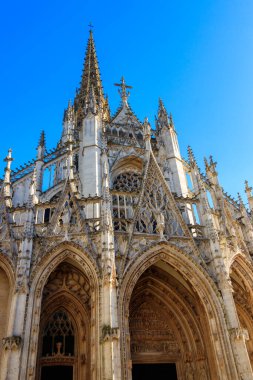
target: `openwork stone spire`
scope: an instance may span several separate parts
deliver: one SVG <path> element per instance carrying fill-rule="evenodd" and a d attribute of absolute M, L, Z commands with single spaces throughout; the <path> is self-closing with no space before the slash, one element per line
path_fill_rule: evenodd
<path fill-rule="evenodd" d="M 156 120 L 156 125 L 158 131 L 164 127 L 165 127 L 169 128 L 171 126 L 175 127 L 174 126 L 172 118 L 170 119 L 168 115 L 167 111 L 161 99 L 159 99 L 158 114 L 158 116 Z"/>
<path fill-rule="evenodd" d="M 102 110 L 105 103 L 103 92 L 102 83 L 96 53 L 94 40 L 92 31 L 90 29 L 90 34 L 86 51 L 82 76 L 80 89 L 77 94 L 75 101 L 77 110 L 82 113 L 86 114 L 88 112 L 90 100 L 90 94 L 93 94 L 96 105 Z"/>

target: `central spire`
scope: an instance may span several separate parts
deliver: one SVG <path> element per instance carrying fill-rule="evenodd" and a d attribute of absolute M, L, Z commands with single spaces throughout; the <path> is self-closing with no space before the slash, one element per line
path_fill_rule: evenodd
<path fill-rule="evenodd" d="M 76 108 L 82 115 L 87 113 L 89 109 L 90 97 L 91 92 L 94 98 L 93 100 L 98 108 L 103 109 L 106 102 L 104 97 L 102 83 L 98 63 L 95 46 L 92 30 L 90 30 L 90 33 L 87 46 L 84 63 L 82 76 L 80 89 L 77 93 L 75 101 Z"/>

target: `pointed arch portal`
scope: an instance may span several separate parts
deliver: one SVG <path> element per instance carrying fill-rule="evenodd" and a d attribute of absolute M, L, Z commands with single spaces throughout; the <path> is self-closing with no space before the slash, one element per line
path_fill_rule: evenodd
<path fill-rule="evenodd" d="M 130 300 L 129 315 L 130 346 L 132 365 L 132 379 L 136 380 L 140 378 L 151 379 L 156 376 L 161 380 L 166 380 L 168 377 L 173 380 L 186 378 L 194 373 L 202 371 L 209 373 L 206 344 L 207 337 L 204 330 L 205 320 L 203 311 L 191 288 L 170 266 L 162 262 L 158 262 L 146 270 L 137 281 Z"/>
<path fill-rule="evenodd" d="M 21 378 L 33 380 L 48 380 L 53 379 L 76 380 L 96 380 L 99 376 L 98 372 L 101 360 L 99 349 L 99 291 L 97 269 L 96 265 L 88 252 L 81 250 L 78 245 L 69 243 L 56 246 L 47 253 L 32 273 L 31 293 L 28 302 L 28 316 L 25 329 L 26 333 L 24 341 L 24 351 L 22 359 Z"/>
<path fill-rule="evenodd" d="M 37 380 L 52 380 L 56 378 L 64 378 L 64 380 L 73 380 L 81 378 L 88 379 L 90 374 L 90 286 L 88 278 L 83 273 L 68 262 L 61 262 L 50 275 L 43 291 L 40 323 L 39 346 L 37 364 Z"/>
<path fill-rule="evenodd" d="M 214 286 L 207 280 L 201 268 L 182 251 L 170 244 L 164 243 L 141 253 L 127 268 L 122 283 L 119 306 L 121 311 L 121 328 L 122 366 L 123 370 L 122 379 L 131 380 L 160 378 L 158 380 L 193 380 L 209 380 L 219 378 L 229 379 L 234 378 L 235 368 L 228 359 L 232 352 L 228 350 L 220 362 L 220 353 L 229 346 L 228 336 L 224 333 L 226 324 L 219 299 Z"/>

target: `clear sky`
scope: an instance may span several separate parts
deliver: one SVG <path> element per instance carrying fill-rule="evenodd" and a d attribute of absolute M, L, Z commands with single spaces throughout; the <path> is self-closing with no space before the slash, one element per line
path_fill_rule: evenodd
<path fill-rule="evenodd" d="M 104 89 L 109 97 L 111 110 L 115 111 L 119 103 L 117 89 L 114 85 L 124 74 L 127 84 L 134 86 L 129 101 L 137 116 L 142 120 L 147 116 L 153 126 L 159 96 L 163 99 L 168 112 L 172 112 L 179 139 L 182 155 L 186 157 L 187 145 L 191 145 L 201 168 L 204 156 L 213 155 L 218 164 L 220 183 L 231 195 L 236 196 L 237 192 L 244 192 L 244 179 L 253 185 L 252 157 L 253 121 L 253 0 L 184 0 L 108 1 L 67 0 L 21 1 L 2 2 L 0 19 L 1 47 L 0 69 L 1 75 L 0 105 L 1 109 L 1 134 L 0 145 L 2 159 L 10 146 L 13 150 L 13 168 L 35 157 L 37 144 L 41 130 L 45 129 L 48 148 L 53 148 L 59 139 L 61 132 L 63 111 L 69 99 L 74 99 L 75 89 L 79 86 L 90 21 L 94 24 L 94 35 Z M 5 165 L 1 160 L 1 174 Z"/>

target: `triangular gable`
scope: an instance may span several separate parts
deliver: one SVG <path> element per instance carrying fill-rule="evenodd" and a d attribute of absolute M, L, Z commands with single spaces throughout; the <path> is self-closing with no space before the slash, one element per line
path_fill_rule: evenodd
<path fill-rule="evenodd" d="M 162 238 L 169 239 L 172 237 L 180 237 L 184 236 L 192 239 L 192 236 L 178 208 L 174 198 L 157 163 L 152 151 L 151 151 L 149 160 L 144 179 L 143 186 L 138 207 L 136 211 L 135 218 L 134 232 L 140 232 L 160 235 Z"/>
<path fill-rule="evenodd" d="M 112 118 L 111 123 L 116 124 L 120 124 L 124 125 L 128 123 L 129 121 L 136 126 L 141 126 L 141 124 L 140 122 L 129 106 L 122 106 L 117 112 L 115 116 Z"/>
<path fill-rule="evenodd" d="M 58 203 L 54 213 L 51 219 L 50 224 L 47 231 L 47 235 L 58 235 L 74 232 L 80 232 L 85 230 L 84 222 L 84 218 L 82 215 L 78 202 L 72 189 L 69 181 L 66 181 L 65 187 L 58 201 Z"/>
<path fill-rule="evenodd" d="M 184 220 L 178 208 L 174 198 L 168 186 L 151 150 L 144 174 L 144 178 L 138 204 L 136 208 L 133 220 L 133 227 L 131 232 L 129 238 L 124 257 L 121 264 L 121 271 L 123 274 L 125 267 L 127 258 L 131 257 L 132 246 L 134 239 L 134 234 L 142 233 L 156 235 L 162 240 L 168 240 L 171 238 L 178 238 L 182 237 L 187 238 L 188 243 L 195 255 L 199 257 L 199 252 L 195 244 L 193 237 Z"/>

